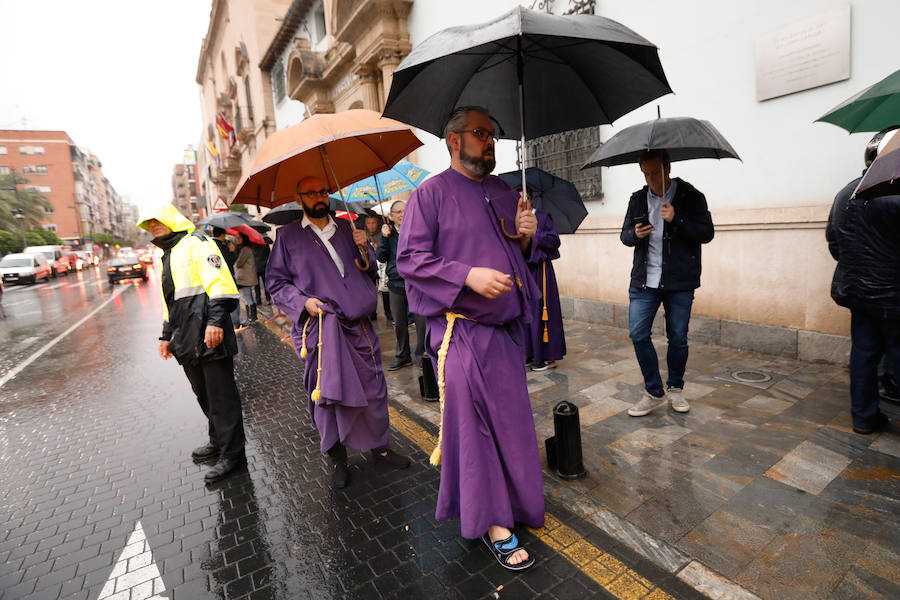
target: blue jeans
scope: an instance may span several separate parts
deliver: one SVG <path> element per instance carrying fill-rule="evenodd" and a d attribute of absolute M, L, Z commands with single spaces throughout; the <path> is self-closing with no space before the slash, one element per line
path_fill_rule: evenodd
<path fill-rule="evenodd" d="M 658 363 L 658 357 L 651 340 L 651 328 L 660 304 L 664 307 L 668 343 L 667 358 L 668 377 L 666 383 L 667 387 L 683 388 L 684 384 L 683 378 L 688 356 L 688 343 L 687 336 L 694 291 L 666 291 L 650 288 L 643 289 L 629 288 L 629 328 L 638 361 L 644 380 L 646 389 L 652 396 L 660 397 L 664 395 L 664 391 Z"/>
<path fill-rule="evenodd" d="M 878 378 L 877 372 L 880 359 L 884 355 L 898 374 L 900 367 L 900 321 L 892 321 L 870 316 L 863 312 L 851 310 L 850 394 L 851 398 L 851 412 L 853 425 L 857 427 L 868 428 L 878 425 L 879 403 Z"/>

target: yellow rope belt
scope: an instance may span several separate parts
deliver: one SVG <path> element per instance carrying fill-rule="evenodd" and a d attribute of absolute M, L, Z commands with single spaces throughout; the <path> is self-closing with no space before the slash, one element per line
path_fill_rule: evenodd
<path fill-rule="evenodd" d="M 455 321 L 459 318 L 463 319 L 472 320 L 461 314 L 450 312 L 446 312 L 445 316 L 447 320 L 447 324 L 438 354 L 437 376 L 439 392 L 439 402 L 441 418 L 437 445 L 431 455 L 430 459 L 430 463 L 435 466 L 441 464 L 443 422 L 445 398 L 445 379 L 444 375 L 445 365 Z"/>
<path fill-rule="evenodd" d="M 543 308 L 542 312 L 543 330 L 543 342 L 545 343 L 549 342 L 548 327 L 547 293 L 546 274 L 547 261 L 543 261 L 543 288 L 542 292 Z"/>
<path fill-rule="evenodd" d="M 321 365 L 322 359 L 322 343 L 323 333 L 322 322 L 324 314 L 323 310 L 319 310 L 318 315 L 318 322 L 319 328 L 318 333 L 317 356 L 317 377 L 316 386 L 311 395 L 312 402 L 316 403 L 320 400 L 321 396 L 320 386 L 322 369 Z M 302 355 L 306 350 L 305 343 L 305 326 L 304 331 L 303 349 L 301 352 Z"/>

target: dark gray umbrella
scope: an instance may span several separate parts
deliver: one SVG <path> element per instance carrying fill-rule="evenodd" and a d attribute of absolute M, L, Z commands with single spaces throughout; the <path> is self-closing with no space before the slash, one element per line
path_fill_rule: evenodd
<path fill-rule="evenodd" d="M 575 232 L 588 213 L 586 208 L 577 189 L 573 183 L 535 167 L 527 167 L 526 172 L 527 185 L 532 193 L 534 208 L 549 214 L 558 233 L 563 234 L 570 234 Z M 511 187 L 521 189 L 520 171 L 512 171 L 498 175 Z"/>
<path fill-rule="evenodd" d="M 198 221 L 197 224 L 200 227 L 207 225 L 218 228 L 225 229 L 236 227 L 243 224 L 253 225 L 253 221 L 252 216 L 247 213 L 232 211 L 226 211 L 219 213 L 214 213 Z"/>
<path fill-rule="evenodd" d="M 261 218 L 264 222 L 276 225 L 285 225 L 303 217 L 303 209 L 295 200 L 275 207 Z"/>
<path fill-rule="evenodd" d="M 449 28 L 439 32 L 417 45 L 395 70 L 384 115 L 418 127 L 440 137 L 447 119 L 455 107 L 465 105 L 484 105 L 502 126 L 501 136 L 508 139 L 533 138 L 568 130 L 609 123 L 628 112 L 671 91 L 660 63 L 656 46 L 620 23 L 600 16 L 588 15 L 557 16 L 518 7 L 495 20 L 481 24 Z M 524 115 L 519 107 L 524 97 Z"/>
<path fill-rule="evenodd" d="M 710 122 L 687 117 L 673 117 L 656 119 L 628 127 L 617 133 L 597 149 L 582 168 L 620 165 L 638 162 L 639 155 L 648 150 L 666 150 L 672 162 L 700 158 L 735 158 L 740 160 L 735 150 Z"/>

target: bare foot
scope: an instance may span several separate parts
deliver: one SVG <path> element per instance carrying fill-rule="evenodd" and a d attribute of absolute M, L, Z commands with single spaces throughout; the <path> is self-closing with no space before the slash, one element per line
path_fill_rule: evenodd
<path fill-rule="evenodd" d="M 510 537 L 512 533 L 509 529 L 499 526 L 491 526 L 488 533 L 492 543 L 504 540 Z M 510 565 L 516 565 L 525 561 L 530 557 L 525 549 L 519 549 L 508 558 L 507 561 Z"/>

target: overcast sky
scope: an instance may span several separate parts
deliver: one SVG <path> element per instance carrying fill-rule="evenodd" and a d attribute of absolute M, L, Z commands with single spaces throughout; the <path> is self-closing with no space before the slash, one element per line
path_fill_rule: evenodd
<path fill-rule="evenodd" d="M 102 161 L 104 173 L 118 192 L 140 207 L 171 200 L 172 165 L 181 161 L 186 145 L 197 144 L 201 134 L 199 91 L 195 78 L 201 42 L 207 30 L 211 0 L 157 0 L 149 3 L 126 0 L 0 0 L 0 129 L 49 129 L 66 131 L 78 147 L 90 149 Z"/>

